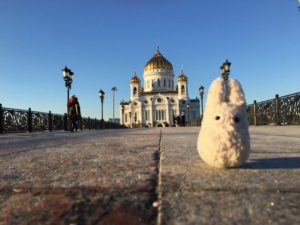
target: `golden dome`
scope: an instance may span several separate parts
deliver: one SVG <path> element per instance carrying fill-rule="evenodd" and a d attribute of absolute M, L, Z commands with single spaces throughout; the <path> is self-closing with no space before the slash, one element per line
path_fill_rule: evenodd
<path fill-rule="evenodd" d="M 178 77 L 178 81 L 186 81 L 189 79 L 187 77 L 183 72 L 182 70 L 181 73 Z"/>
<path fill-rule="evenodd" d="M 155 69 L 162 69 L 173 70 L 173 66 L 160 52 L 158 47 L 157 51 L 151 59 L 146 63 L 144 67 L 144 71 L 147 71 Z"/>
<path fill-rule="evenodd" d="M 139 84 L 140 83 L 140 79 L 138 78 L 136 72 L 132 78 L 131 77 L 130 83 L 132 84 L 136 83 Z"/>

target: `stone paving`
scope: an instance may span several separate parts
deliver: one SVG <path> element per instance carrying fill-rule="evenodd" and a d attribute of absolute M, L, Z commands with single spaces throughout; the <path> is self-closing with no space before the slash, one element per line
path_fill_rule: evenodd
<path fill-rule="evenodd" d="M 194 224 L 300 224 L 300 126 L 272 127 L 250 127 L 252 151 L 249 161 L 237 169 L 214 169 L 208 166 L 199 158 L 196 147 L 199 127 L 108 130 L 71 133 L 66 132 L 11 134 L 0 135 L 0 225 L 47 224 L 87 225 L 118 224 L 124 225 L 149 224 L 165 225 Z"/>
<path fill-rule="evenodd" d="M 198 158 L 196 147 L 196 141 L 198 134 L 198 129 L 182 130 L 170 130 L 162 138 L 160 178 L 161 182 L 160 189 L 161 194 L 160 198 L 162 202 L 159 213 L 161 224 L 258 224 L 300 224 L 300 151 L 300 127 L 250 127 L 252 150 L 250 160 L 239 169 L 215 169 L 211 168 Z M 189 141 L 185 141 L 188 136 Z"/>
<path fill-rule="evenodd" d="M 154 224 L 157 210 L 152 207 L 152 203 L 156 200 L 157 172 L 160 130 L 127 130 L 107 130 L 76 133 L 42 133 L 7 135 L 1 136 L 0 159 L 0 224 L 14 224 L 18 225 L 27 224 L 68 224 L 72 225 L 91 224 Z"/>

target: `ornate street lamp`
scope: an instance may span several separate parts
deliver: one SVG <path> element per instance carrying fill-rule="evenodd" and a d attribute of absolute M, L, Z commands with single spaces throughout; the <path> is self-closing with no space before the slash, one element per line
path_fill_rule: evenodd
<path fill-rule="evenodd" d="M 227 81 L 230 73 L 230 68 L 231 64 L 226 58 L 226 60 L 220 68 L 221 70 L 221 74 L 224 80 Z"/>
<path fill-rule="evenodd" d="M 200 125 L 203 117 L 203 101 L 204 91 L 204 87 L 201 85 L 199 89 L 199 92 L 201 104 L 201 112 L 200 123 Z"/>
<path fill-rule="evenodd" d="M 220 68 L 221 70 L 221 76 L 223 77 L 224 83 L 224 88 L 223 86 L 224 90 L 225 96 L 225 101 L 228 101 L 228 92 L 229 94 L 228 87 L 228 80 L 230 73 L 230 68 L 231 64 L 226 58 L 226 60 Z"/>
<path fill-rule="evenodd" d="M 115 92 L 117 91 L 117 87 L 114 87 L 110 90 L 113 91 L 113 122 L 115 122 Z"/>
<path fill-rule="evenodd" d="M 103 129 L 103 104 L 105 92 L 101 89 L 100 89 L 98 93 L 100 98 L 101 104 L 101 126 Z"/>
<path fill-rule="evenodd" d="M 72 77 L 74 74 L 69 68 L 68 69 L 66 65 L 65 68 L 62 69 L 64 81 L 65 81 L 65 86 L 67 89 L 67 103 L 69 100 L 69 90 L 71 89 L 72 79 L 73 81 Z"/>
<path fill-rule="evenodd" d="M 62 69 L 64 81 L 65 81 L 65 86 L 67 89 L 67 112 L 64 117 L 64 129 L 67 130 L 68 130 L 69 119 L 68 114 L 69 114 L 68 109 L 69 111 L 68 106 L 69 98 L 71 86 L 73 80 L 72 77 L 74 74 L 66 65 L 65 68 Z"/>

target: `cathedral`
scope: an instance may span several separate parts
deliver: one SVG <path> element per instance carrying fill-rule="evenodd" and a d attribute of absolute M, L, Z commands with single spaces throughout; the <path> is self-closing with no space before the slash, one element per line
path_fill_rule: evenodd
<path fill-rule="evenodd" d="M 199 99 L 190 99 L 188 92 L 188 77 L 181 71 L 174 84 L 174 73 L 172 64 L 163 56 L 158 48 L 152 58 L 145 64 L 143 78 L 143 87 L 141 81 L 136 73 L 133 76 L 130 81 L 130 100 L 126 102 L 121 100 L 120 106 L 121 124 L 130 127 L 159 127 L 178 126 L 181 117 L 187 123 L 200 119 L 200 108 Z"/>

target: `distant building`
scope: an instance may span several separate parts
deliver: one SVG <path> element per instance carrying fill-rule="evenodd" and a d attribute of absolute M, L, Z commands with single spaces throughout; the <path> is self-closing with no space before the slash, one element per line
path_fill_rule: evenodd
<path fill-rule="evenodd" d="M 161 53 L 158 48 L 154 56 L 144 65 L 143 83 L 143 87 L 141 86 L 141 82 L 136 73 L 133 76 L 130 81 L 130 100 L 127 102 L 121 102 L 120 107 L 121 123 L 129 127 L 158 127 L 173 126 L 177 124 L 177 118 L 184 114 L 186 122 L 200 119 L 200 108 L 199 99 L 190 99 L 188 93 L 188 78 L 182 71 L 178 76 L 176 82 L 176 87 L 174 84 L 174 74 L 172 65 Z"/>

